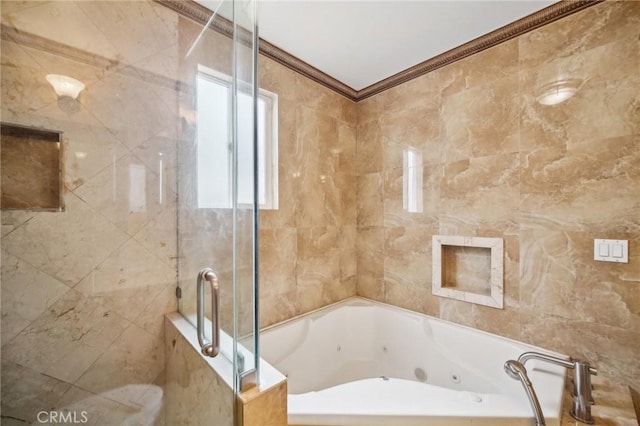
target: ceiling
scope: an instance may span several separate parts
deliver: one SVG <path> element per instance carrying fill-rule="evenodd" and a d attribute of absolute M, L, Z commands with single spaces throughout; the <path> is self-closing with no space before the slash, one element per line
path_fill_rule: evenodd
<path fill-rule="evenodd" d="M 413 66 L 555 3 L 547 0 L 511 0 L 496 1 L 478 0 L 456 1 L 374 1 L 352 0 L 333 1 L 315 0 L 259 0 L 258 5 L 259 32 L 261 38 L 329 75 L 355 90 L 360 90 Z M 220 1 L 202 0 L 198 2 L 215 11 Z"/>

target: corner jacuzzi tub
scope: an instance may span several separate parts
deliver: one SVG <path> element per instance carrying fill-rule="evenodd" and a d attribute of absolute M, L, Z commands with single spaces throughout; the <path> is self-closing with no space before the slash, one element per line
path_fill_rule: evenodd
<path fill-rule="evenodd" d="M 533 424 L 533 412 L 521 383 L 508 377 L 503 368 L 505 361 L 518 358 L 521 353 L 532 350 L 564 357 L 532 346 L 491 334 L 399 308 L 361 298 L 352 298 L 268 328 L 261 333 L 261 357 L 288 376 L 288 419 L 290 425 L 383 425 L 387 426 L 446 425 L 529 426 Z M 564 368 L 531 359 L 525 366 L 539 398 L 548 425 L 559 425 L 565 373 Z"/>

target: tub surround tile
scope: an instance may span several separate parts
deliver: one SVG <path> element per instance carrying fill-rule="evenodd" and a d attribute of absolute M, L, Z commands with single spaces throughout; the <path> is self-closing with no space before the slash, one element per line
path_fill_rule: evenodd
<path fill-rule="evenodd" d="M 417 211 L 410 211 L 405 207 L 404 196 L 404 182 L 405 172 L 402 168 L 385 171 L 382 175 L 382 188 L 375 191 L 367 187 L 363 188 L 363 195 L 370 194 L 375 201 L 384 194 L 383 202 L 384 225 L 390 227 L 404 226 L 409 227 L 433 227 L 438 225 L 438 216 L 440 208 L 440 182 L 443 168 L 438 164 L 426 164 L 416 173 L 422 173 L 422 187 L 418 189 L 422 194 L 421 203 L 417 203 Z M 363 214 L 367 211 L 366 206 L 362 207 Z M 366 221 L 364 216 L 362 224 L 366 225 Z"/>
<path fill-rule="evenodd" d="M 378 226 L 382 226 L 384 219 L 384 209 L 383 194 L 382 190 L 383 186 L 383 173 L 370 173 L 372 174 L 358 175 L 357 180 L 356 192 L 357 194 L 357 206 L 356 210 L 357 218 L 357 224 L 359 227 Z"/>
<path fill-rule="evenodd" d="M 282 229 L 268 229 L 260 231 L 261 260 L 259 273 L 260 279 L 260 286 L 264 293 L 275 296 L 285 294 L 294 290 L 296 286 L 296 267 L 297 259 L 290 254 L 297 253 L 297 232 L 295 228 L 284 228 Z"/>
<path fill-rule="evenodd" d="M 9 342 L 33 321 L 46 311 L 63 295 L 68 291 L 69 287 L 33 267 L 27 263 L 3 250 L 2 255 L 2 347 Z"/>
<path fill-rule="evenodd" d="M 166 283 L 161 291 L 152 299 L 147 307 L 135 318 L 134 323 L 154 336 L 162 336 L 164 332 L 164 316 L 169 313 L 174 312 L 178 310 L 176 295 L 176 287 L 175 280 Z"/>

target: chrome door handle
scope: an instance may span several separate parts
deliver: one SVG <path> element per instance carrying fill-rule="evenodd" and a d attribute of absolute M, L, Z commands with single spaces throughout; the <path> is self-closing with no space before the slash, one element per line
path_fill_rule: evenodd
<path fill-rule="evenodd" d="M 210 357 L 214 357 L 218 355 L 219 351 L 220 334 L 219 319 L 219 285 L 217 276 L 211 268 L 204 268 L 198 273 L 197 284 L 197 328 L 198 340 L 203 354 Z M 212 325 L 211 342 L 206 339 L 204 333 L 204 280 L 209 282 L 211 286 L 211 321 Z"/>

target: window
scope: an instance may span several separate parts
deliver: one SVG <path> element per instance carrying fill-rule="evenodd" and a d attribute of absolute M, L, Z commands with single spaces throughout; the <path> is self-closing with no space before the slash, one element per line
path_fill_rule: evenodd
<path fill-rule="evenodd" d="M 197 140 L 197 202 L 199 208 L 230 208 L 232 204 L 232 111 L 232 78 L 199 65 L 197 80 L 197 105 L 198 117 Z M 277 120 L 277 95 L 260 89 L 257 103 L 258 187 L 258 195 L 259 207 L 263 209 L 278 209 Z M 240 90 L 237 97 L 238 121 L 238 205 L 250 207 L 253 203 L 253 174 L 252 111 L 251 93 Z"/>

